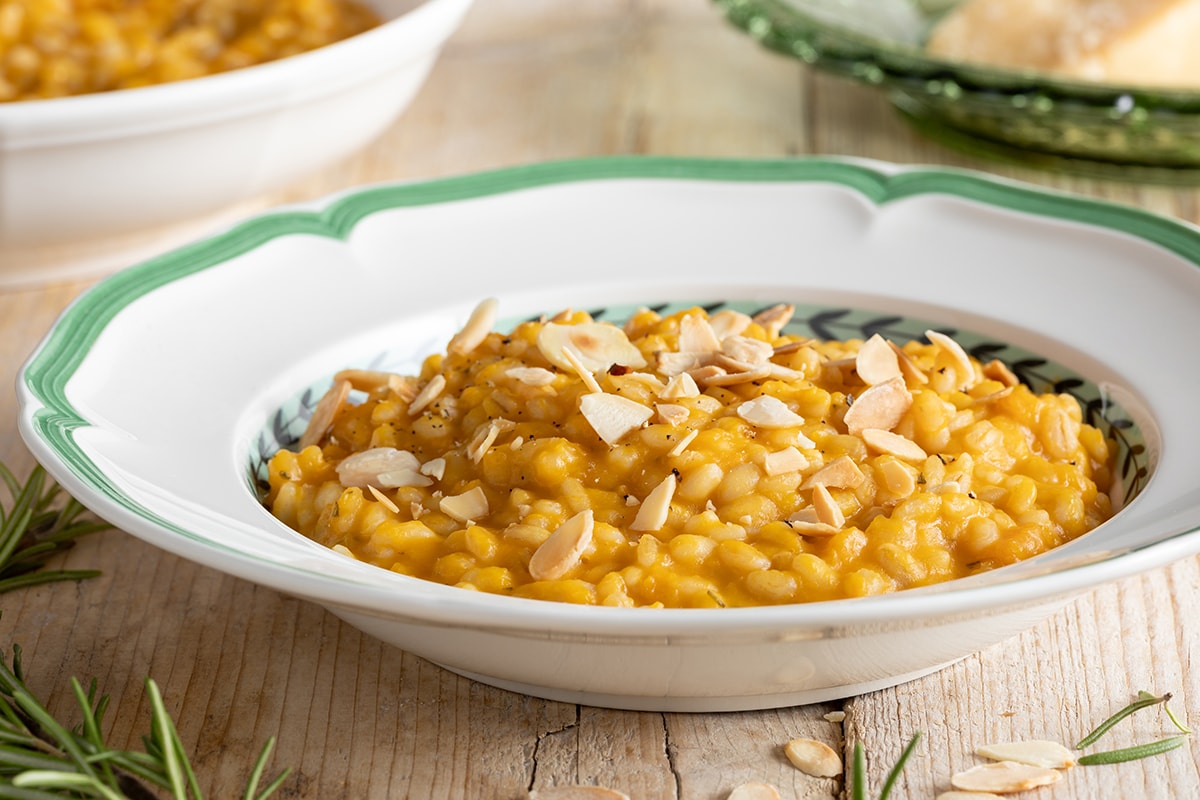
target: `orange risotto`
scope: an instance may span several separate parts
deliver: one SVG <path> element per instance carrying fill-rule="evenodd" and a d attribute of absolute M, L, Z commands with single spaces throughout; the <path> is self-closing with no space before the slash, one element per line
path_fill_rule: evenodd
<path fill-rule="evenodd" d="M 0 102 L 67 96 L 144 86 L 203 76 L 270 61 L 324 46 L 361 32 L 380 23 L 373 11 L 356 0 L 0 0 Z"/>
<path fill-rule="evenodd" d="M 358 370 L 340 372 L 315 411 L 297 452 L 279 451 L 269 463 L 269 508 L 284 523 L 343 554 L 393 571 L 467 589 L 531 598 L 616 606 L 711 607 L 792 603 L 874 595 L 959 578 L 1029 558 L 1081 535 L 1110 516 L 1111 446 L 1099 430 L 1082 422 L 1081 407 L 1071 395 L 1034 394 L 997 360 L 981 365 L 950 338 L 931 330 L 927 341 L 816 341 L 782 333 L 793 308 L 780 305 L 756 315 L 693 309 L 666 316 L 642 309 L 621 328 L 576 312 L 518 325 L 510 334 L 493 332 L 494 302 L 484 302 L 442 355 L 430 356 L 417 377 Z"/>

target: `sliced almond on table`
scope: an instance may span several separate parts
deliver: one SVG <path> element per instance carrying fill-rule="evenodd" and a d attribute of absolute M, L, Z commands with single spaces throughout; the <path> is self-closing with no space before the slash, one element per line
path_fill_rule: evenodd
<path fill-rule="evenodd" d="M 751 781 L 742 784 L 735 788 L 728 796 L 727 800 L 780 800 L 780 795 L 777 789 L 769 784 L 757 781 Z"/>
<path fill-rule="evenodd" d="M 616 364 L 637 369 L 646 366 L 646 362 L 640 351 L 632 344 L 622 329 L 607 323 L 592 322 L 569 325 L 547 322 L 540 330 L 536 341 L 538 349 L 547 360 L 562 369 L 569 370 L 573 368 L 562 352 L 568 347 L 572 349 L 589 372 L 605 372 Z"/>
<path fill-rule="evenodd" d="M 972 792 L 991 792 L 997 794 L 1006 794 L 1024 791 L 1055 783 L 1061 779 L 1063 773 L 1054 769 L 1030 766 L 1012 761 L 1002 761 L 977 766 L 955 774 L 950 783 L 957 789 Z"/>
<path fill-rule="evenodd" d="M 770 429 L 796 427 L 801 425 L 805 422 L 804 418 L 794 412 L 782 401 L 770 395 L 763 395 L 741 403 L 736 410 L 736 414 L 745 421 L 759 428 Z"/>
<path fill-rule="evenodd" d="M 867 428 L 861 431 L 862 440 L 872 449 L 881 453 L 890 454 L 907 461 L 922 461 L 928 457 L 921 447 L 911 440 L 893 432 L 877 428 Z"/>
<path fill-rule="evenodd" d="M 574 515 L 556 529 L 533 553 L 528 566 L 530 575 L 536 580 L 556 580 L 562 577 L 578 564 L 583 552 L 591 542 L 594 528 L 594 516 L 592 510 L 584 510 Z"/>
<path fill-rule="evenodd" d="M 615 444 L 628 433 L 640 427 L 650 419 L 654 410 L 640 403 L 617 395 L 602 393 L 585 394 L 580 401 L 580 409 L 582 414 L 602 440 L 611 446 Z"/>
<path fill-rule="evenodd" d="M 844 419 L 848 432 L 858 436 L 864 429 L 871 428 L 890 430 L 901 420 L 912 404 L 913 398 L 902 378 L 893 378 L 873 385 L 860 394 L 846 412 Z"/>
<path fill-rule="evenodd" d="M 967 386 L 975 381 L 975 373 L 970 357 L 957 341 L 947 335 L 935 330 L 926 330 L 926 337 L 934 344 L 949 354 L 955 362 L 957 371 L 960 379 L 959 388 Z"/>
<path fill-rule="evenodd" d="M 898 357 L 888 341 L 876 333 L 866 340 L 860 348 L 855 360 L 855 367 L 861 379 L 870 386 L 890 379 L 903 377 L 899 364 Z"/>
<path fill-rule="evenodd" d="M 439 502 L 439 507 L 442 512 L 459 521 L 466 522 L 474 520 L 485 515 L 489 509 L 489 504 L 486 496 L 481 487 L 477 486 L 459 495 L 448 496 L 441 498 Z"/>
<path fill-rule="evenodd" d="M 816 777 L 834 777 L 841 774 L 843 770 L 842 761 L 837 752 L 823 742 L 807 738 L 794 738 L 786 744 L 784 750 L 787 759 L 798 769 L 808 775 Z"/>
<path fill-rule="evenodd" d="M 441 395 L 445 388 L 447 383 L 443 374 L 439 373 L 432 377 L 411 402 L 408 410 L 409 416 L 414 416 L 420 413 Z"/>
<path fill-rule="evenodd" d="M 954 790 L 938 794 L 936 800 L 1003 800 L 1002 796 L 989 792 L 973 792 Z"/>
<path fill-rule="evenodd" d="M 451 354 L 465 355 L 471 352 L 482 343 L 490 332 L 495 323 L 498 301 L 494 298 L 488 298 L 479 303 L 472 312 L 463 328 L 452 337 L 447 347 L 447 352 Z"/>
<path fill-rule="evenodd" d="M 976 749 L 976 755 L 997 761 L 1010 761 L 1031 766 L 1055 769 L 1062 769 L 1074 766 L 1076 762 L 1072 751 L 1060 743 L 1046 740 L 1030 740 L 1014 742 L 987 744 Z"/>
<path fill-rule="evenodd" d="M 836 710 L 827 713 L 823 715 L 823 718 L 828 721 L 834 723 L 842 723 L 846 718 L 846 713 L 840 710 Z"/>
<path fill-rule="evenodd" d="M 620 791 L 598 786 L 576 785 L 564 785 L 538 789 L 529 790 L 528 796 L 529 800 L 631 800 L 628 795 Z"/>
<path fill-rule="evenodd" d="M 865 476 L 861 469 L 853 459 L 848 456 L 839 456 L 809 476 L 801 485 L 802 489 L 812 488 L 819 484 L 827 487 L 852 489 L 858 487 L 865 480 Z"/>
<path fill-rule="evenodd" d="M 670 506 L 677 484 L 677 479 L 673 473 L 668 475 L 647 495 L 630 526 L 630 530 L 645 531 L 652 531 L 661 529 L 666 522 L 670 511 Z"/>
<path fill-rule="evenodd" d="M 346 380 L 337 380 L 318 402 L 298 443 L 301 449 L 319 443 L 332 426 L 338 413 L 345 404 L 351 389 L 351 383 Z"/>

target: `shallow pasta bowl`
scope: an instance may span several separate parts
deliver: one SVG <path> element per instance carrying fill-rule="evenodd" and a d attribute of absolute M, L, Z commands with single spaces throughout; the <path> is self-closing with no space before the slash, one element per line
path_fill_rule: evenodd
<path fill-rule="evenodd" d="M 0 285 L 26 284 L 114 269 L 129 252 L 161 252 L 164 240 L 177 244 L 213 226 L 232 209 L 348 155 L 383 132 L 408 105 L 424 81 L 439 52 L 470 6 L 471 0 L 369 0 L 384 22 L 380 26 L 326 47 L 252 67 L 175 83 L 72 97 L 0 103 Z"/>
<path fill-rule="evenodd" d="M 828 160 L 717 161 L 650 158 L 553 163 L 424 183 L 372 187 L 256 218 L 102 281 L 67 310 L 26 364 L 18 381 L 21 432 L 39 461 L 85 505 L 133 535 L 197 562 L 315 602 L 372 635 L 480 681 L 549 698 L 636 709 L 721 710 L 783 706 L 861 693 L 925 674 L 1029 627 L 1090 587 L 1200 551 L 1200 439 L 1183 348 L 1200 338 L 1200 232 L 1137 210 L 1052 194 L 965 173 Z M 971 352 L 1003 358 L 1029 383 L 1074 394 L 1117 443 L 1123 511 L 1091 533 L 1030 561 L 939 586 L 862 599 L 755 608 L 650 610 L 591 607 L 476 593 L 401 576 L 342 557 L 286 528 L 262 507 L 256 489 L 264 458 L 303 429 L 307 411 L 335 372 L 350 365 L 412 371 L 424 354 L 441 350 L 481 296 L 497 296 L 507 322 L 570 306 L 616 318 L 639 304 L 699 303 L 750 309 L 785 300 L 800 307 L 797 323 L 818 335 L 848 338 L 885 327 L 895 337 L 932 327 L 952 331 Z"/>

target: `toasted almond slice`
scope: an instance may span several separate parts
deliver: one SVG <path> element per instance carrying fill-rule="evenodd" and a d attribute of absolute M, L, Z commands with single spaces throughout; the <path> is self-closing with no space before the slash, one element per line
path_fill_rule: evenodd
<path fill-rule="evenodd" d="M 672 351 L 660 351 L 655 354 L 656 360 L 656 370 L 661 374 L 670 378 L 686 372 L 700 368 L 706 364 L 711 357 L 711 353 L 678 352 Z"/>
<path fill-rule="evenodd" d="M 903 460 L 916 462 L 924 460 L 927 456 L 924 450 L 912 440 L 895 433 L 877 428 L 866 428 L 861 433 L 862 439 L 868 446 L 877 452 L 894 455 Z"/>
<path fill-rule="evenodd" d="M 687 372 L 699 386 L 707 386 L 711 381 L 719 379 L 729 374 L 725 368 L 714 364 L 709 363 L 689 370 Z"/>
<path fill-rule="evenodd" d="M 981 404 L 988 403 L 997 401 L 1009 395 L 1014 391 L 1014 387 L 1010 386 L 1007 386 L 995 392 L 975 398 L 975 404 Z"/>
<path fill-rule="evenodd" d="M 621 376 L 622 380 L 639 383 L 646 387 L 650 392 L 656 396 L 660 396 L 665 391 L 666 385 L 656 376 L 648 372 L 634 371 Z"/>
<path fill-rule="evenodd" d="M 813 488 L 819 484 L 829 487 L 853 489 L 858 487 L 865 480 L 865 476 L 858 464 L 848 456 L 840 456 L 819 469 L 807 478 L 801 485 L 801 489 Z"/>
<path fill-rule="evenodd" d="M 804 373 L 773 362 L 766 364 L 769 370 L 770 377 L 782 380 L 793 381 L 804 379 Z"/>
<path fill-rule="evenodd" d="M 774 346 L 773 351 L 774 355 L 783 355 L 795 352 L 811 344 L 812 339 L 794 339 Z"/>
<path fill-rule="evenodd" d="M 568 345 L 562 349 L 561 354 L 566 362 L 570 365 L 570 369 L 575 372 L 585 385 L 589 392 L 599 393 L 603 391 L 595 377 L 576 350 Z"/>
<path fill-rule="evenodd" d="M 903 377 L 896 354 L 888 341 L 877 333 L 866 340 L 860 348 L 855 360 L 855 367 L 861 379 L 870 386 L 890 379 Z"/>
<path fill-rule="evenodd" d="M 529 800 L 631 800 L 628 795 L 620 791 L 604 787 L 585 785 L 562 785 L 541 789 L 534 789 L 529 791 L 528 796 Z"/>
<path fill-rule="evenodd" d="M 786 473 L 802 471 L 809 466 L 809 460 L 795 447 L 790 446 L 779 451 L 769 453 L 764 456 L 763 463 L 764 472 L 769 476 L 774 476 Z"/>
<path fill-rule="evenodd" d="M 698 430 L 692 429 L 682 438 L 678 441 L 672 449 L 668 452 L 668 456 L 673 457 L 681 455 L 698 435 Z"/>
<path fill-rule="evenodd" d="M 928 376 L 924 373 L 900 347 L 894 343 L 889 341 L 888 344 L 895 354 L 896 354 L 901 373 L 906 381 L 920 385 L 927 384 L 929 380 Z"/>
<path fill-rule="evenodd" d="M 439 509 L 458 521 L 467 522 L 478 518 L 486 514 L 489 509 L 489 504 L 486 496 L 481 487 L 477 486 L 465 492 L 457 495 L 442 497 L 439 502 Z"/>
<path fill-rule="evenodd" d="M 547 386 L 555 380 L 555 373 L 542 367 L 511 367 L 503 374 L 523 384 L 531 386 Z"/>
<path fill-rule="evenodd" d="M 651 531 L 660 530 L 667 520 L 671 503 L 678 481 L 673 473 L 667 475 L 647 496 L 641 504 L 635 517 L 630 526 L 630 530 L 645 531 Z"/>
<path fill-rule="evenodd" d="M 1002 796 L 989 792 L 972 792 L 954 790 L 941 793 L 937 796 L 936 800 L 1003 800 Z"/>
<path fill-rule="evenodd" d="M 410 416 L 416 416 L 439 397 L 446 387 L 446 380 L 443 374 L 439 373 L 432 377 L 412 401 L 409 406 L 408 412 Z"/>
<path fill-rule="evenodd" d="M 614 394 L 595 393 L 582 396 L 580 403 L 581 413 L 600 437 L 609 445 L 614 445 L 627 434 L 647 422 L 654 413 L 653 409 L 635 401 Z"/>
<path fill-rule="evenodd" d="M 795 306 L 790 304 L 779 304 L 764 310 L 753 316 L 752 320 L 763 328 L 770 339 L 777 338 L 782 330 L 791 320 L 794 314 Z"/>
<path fill-rule="evenodd" d="M 785 745 L 784 750 L 787 759 L 798 769 L 808 775 L 816 777 L 834 777 L 841 774 L 843 770 L 842 760 L 834 750 L 825 743 L 807 738 L 794 738 Z"/>
<path fill-rule="evenodd" d="M 564 576 L 578 563 L 584 551 L 591 542 L 594 528 L 594 515 L 590 509 L 579 512 L 560 525 L 536 550 L 531 557 L 528 567 L 530 575 L 536 580 L 556 580 Z"/>
<path fill-rule="evenodd" d="M 498 301 L 494 298 L 488 298 L 479 303 L 471 313 L 466 323 L 460 331 L 452 337 L 447 347 L 447 352 L 451 354 L 465 355 L 471 352 L 484 341 L 495 323 Z"/>
<path fill-rule="evenodd" d="M 682 352 L 703 353 L 714 353 L 720 351 L 721 343 L 707 319 L 702 314 L 690 313 L 683 316 L 679 322 L 678 351 Z"/>
<path fill-rule="evenodd" d="M 690 411 L 686 406 L 668 403 L 659 403 L 655 405 L 658 421 L 662 422 L 669 425 L 680 425 L 687 421 L 690 415 Z"/>
<path fill-rule="evenodd" d="M 557 324 L 566 323 L 574 313 L 574 309 L 568 307 L 561 310 L 550 318 L 548 321 Z M 546 321 L 543 317 L 543 321 Z"/>
<path fill-rule="evenodd" d="M 1019 379 L 1004 362 L 997 359 L 993 359 L 982 366 L 982 374 L 987 378 L 998 381 L 1007 387 L 1014 387 L 1020 383 Z"/>
<path fill-rule="evenodd" d="M 959 388 L 963 388 L 975 382 L 975 374 L 974 367 L 969 356 L 959 343 L 949 336 L 936 330 L 927 330 L 925 333 L 930 342 L 936 345 L 949 354 L 955 362 L 959 381 Z"/>
<path fill-rule="evenodd" d="M 468 446 L 466 453 L 477 465 L 494 443 L 500 433 L 514 428 L 516 423 L 508 419 L 498 418 L 489 421 L 488 425 L 477 428 L 472 441 Z"/>
<path fill-rule="evenodd" d="M 298 443 L 301 449 L 319 443 L 332 427 L 337 415 L 345 404 L 351 389 L 351 383 L 346 380 L 337 380 L 318 402 Z"/>
<path fill-rule="evenodd" d="M 544 357 L 560 369 L 569 370 L 574 368 L 564 355 L 563 350 L 569 347 L 576 353 L 588 372 L 605 372 L 615 364 L 638 369 L 646 366 L 646 362 L 640 351 L 630 341 L 622 329 L 608 323 L 592 322 L 569 325 L 548 322 L 542 326 L 537 337 L 537 347 Z"/>
<path fill-rule="evenodd" d="M 976 749 L 976 755 L 996 761 L 1011 761 L 1030 766 L 1057 769 L 1069 768 L 1076 764 L 1073 752 L 1060 743 L 1047 740 L 1028 740 L 1014 742 L 987 744 Z"/>
<path fill-rule="evenodd" d="M 765 364 L 774 354 L 774 349 L 771 344 L 765 341 L 739 335 L 730 335 L 720 342 L 721 353 L 731 359 L 754 366 Z"/>
<path fill-rule="evenodd" d="M 864 391 L 854 402 L 845 414 L 844 419 L 848 432 L 858 436 L 864 429 L 871 428 L 890 430 L 896 425 L 912 405 L 913 399 L 902 378 L 893 378 L 873 385 Z"/>
<path fill-rule="evenodd" d="M 839 529 L 845 525 L 845 517 L 840 507 L 828 490 L 825 485 L 818 483 L 813 487 L 812 503 L 817 515 L 818 522 Z"/>
<path fill-rule="evenodd" d="M 379 489 L 372 485 L 368 485 L 368 490 L 376 500 L 382 504 L 393 513 L 399 513 L 399 508 L 391 498 L 386 495 Z"/>
<path fill-rule="evenodd" d="M 340 484 L 347 487 L 365 487 L 373 485 L 379 488 L 394 488 L 401 485 L 427 485 L 430 480 L 417 472 L 420 466 L 418 459 L 410 452 L 388 447 L 378 447 L 352 454 L 338 463 L 336 470 Z M 399 483 L 383 480 L 384 476 L 398 475 L 410 472 L 420 483 Z"/>
<path fill-rule="evenodd" d="M 334 381 L 347 380 L 355 390 L 366 392 L 376 391 L 385 388 L 393 388 L 398 381 L 403 381 L 402 377 L 393 373 L 378 370 L 344 369 L 334 375 Z"/>
<path fill-rule="evenodd" d="M 797 427 L 805 423 L 804 418 L 794 412 L 782 401 L 770 395 L 763 395 L 741 403 L 736 410 L 736 414 L 745 421 L 759 428 L 770 429 Z"/>
<path fill-rule="evenodd" d="M 710 315 L 709 323 L 717 337 L 722 340 L 727 337 L 741 334 L 752 322 L 751 317 L 741 312 L 728 309 Z"/>
<path fill-rule="evenodd" d="M 693 401 L 695 407 L 705 413 L 712 415 L 722 410 L 724 407 L 723 403 L 717 398 L 709 395 L 702 394 L 695 397 Z"/>
<path fill-rule="evenodd" d="M 438 457 L 430 460 L 421 465 L 419 469 L 419 473 L 433 478 L 437 480 L 441 480 L 444 474 L 446 463 L 445 459 Z"/>
<path fill-rule="evenodd" d="M 1043 767 L 1035 767 L 1011 761 L 1001 761 L 976 766 L 952 776 L 951 783 L 956 789 L 975 792 L 990 792 L 998 794 L 1006 794 L 1025 791 L 1054 783 L 1061 779 L 1062 773 L 1057 770 Z"/>
<path fill-rule="evenodd" d="M 769 784 L 757 781 L 751 781 L 742 784 L 735 788 L 728 796 L 727 800 L 780 800 L 780 795 L 777 789 Z"/>
<path fill-rule="evenodd" d="M 890 492 L 903 497 L 911 495 L 916 489 L 917 484 L 914 472 L 899 461 L 894 459 L 879 459 L 878 467 L 882 475 L 884 485 Z"/>
<path fill-rule="evenodd" d="M 792 520 L 789 518 L 788 523 L 798 534 L 809 536 L 832 536 L 841 533 L 843 528 L 839 526 L 834 526 L 818 522 L 811 522 L 803 520 Z"/>
<path fill-rule="evenodd" d="M 686 371 L 670 378 L 665 388 L 660 394 L 660 399 L 677 399 L 695 397 L 700 396 L 700 390 L 695 381 Z"/>
<path fill-rule="evenodd" d="M 701 380 L 698 376 L 697 381 L 706 386 L 729 386 L 764 380 L 772 376 L 771 365 L 763 365 L 749 370 L 745 370 L 746 364 L 737 364 L 738 371 L 728 370 L 724 374 L 718 373 L 709 378 Z M 721 369 L 714 366 L 701 369 Z M 692 371 L 694 376 L 700 371 Z"/>

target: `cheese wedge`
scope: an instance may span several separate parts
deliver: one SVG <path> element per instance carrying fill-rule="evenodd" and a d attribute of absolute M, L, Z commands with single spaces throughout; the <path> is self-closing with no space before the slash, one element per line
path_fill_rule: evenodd
<path fill-rule="evenodd" d="M 965 0 L 937 23 L 927 42 L 927 51 L 936 57 L 1017 69 L 1030 69 L 1088 81 L 1170 87 L 1200 87 L 1200 0 Z"/>

